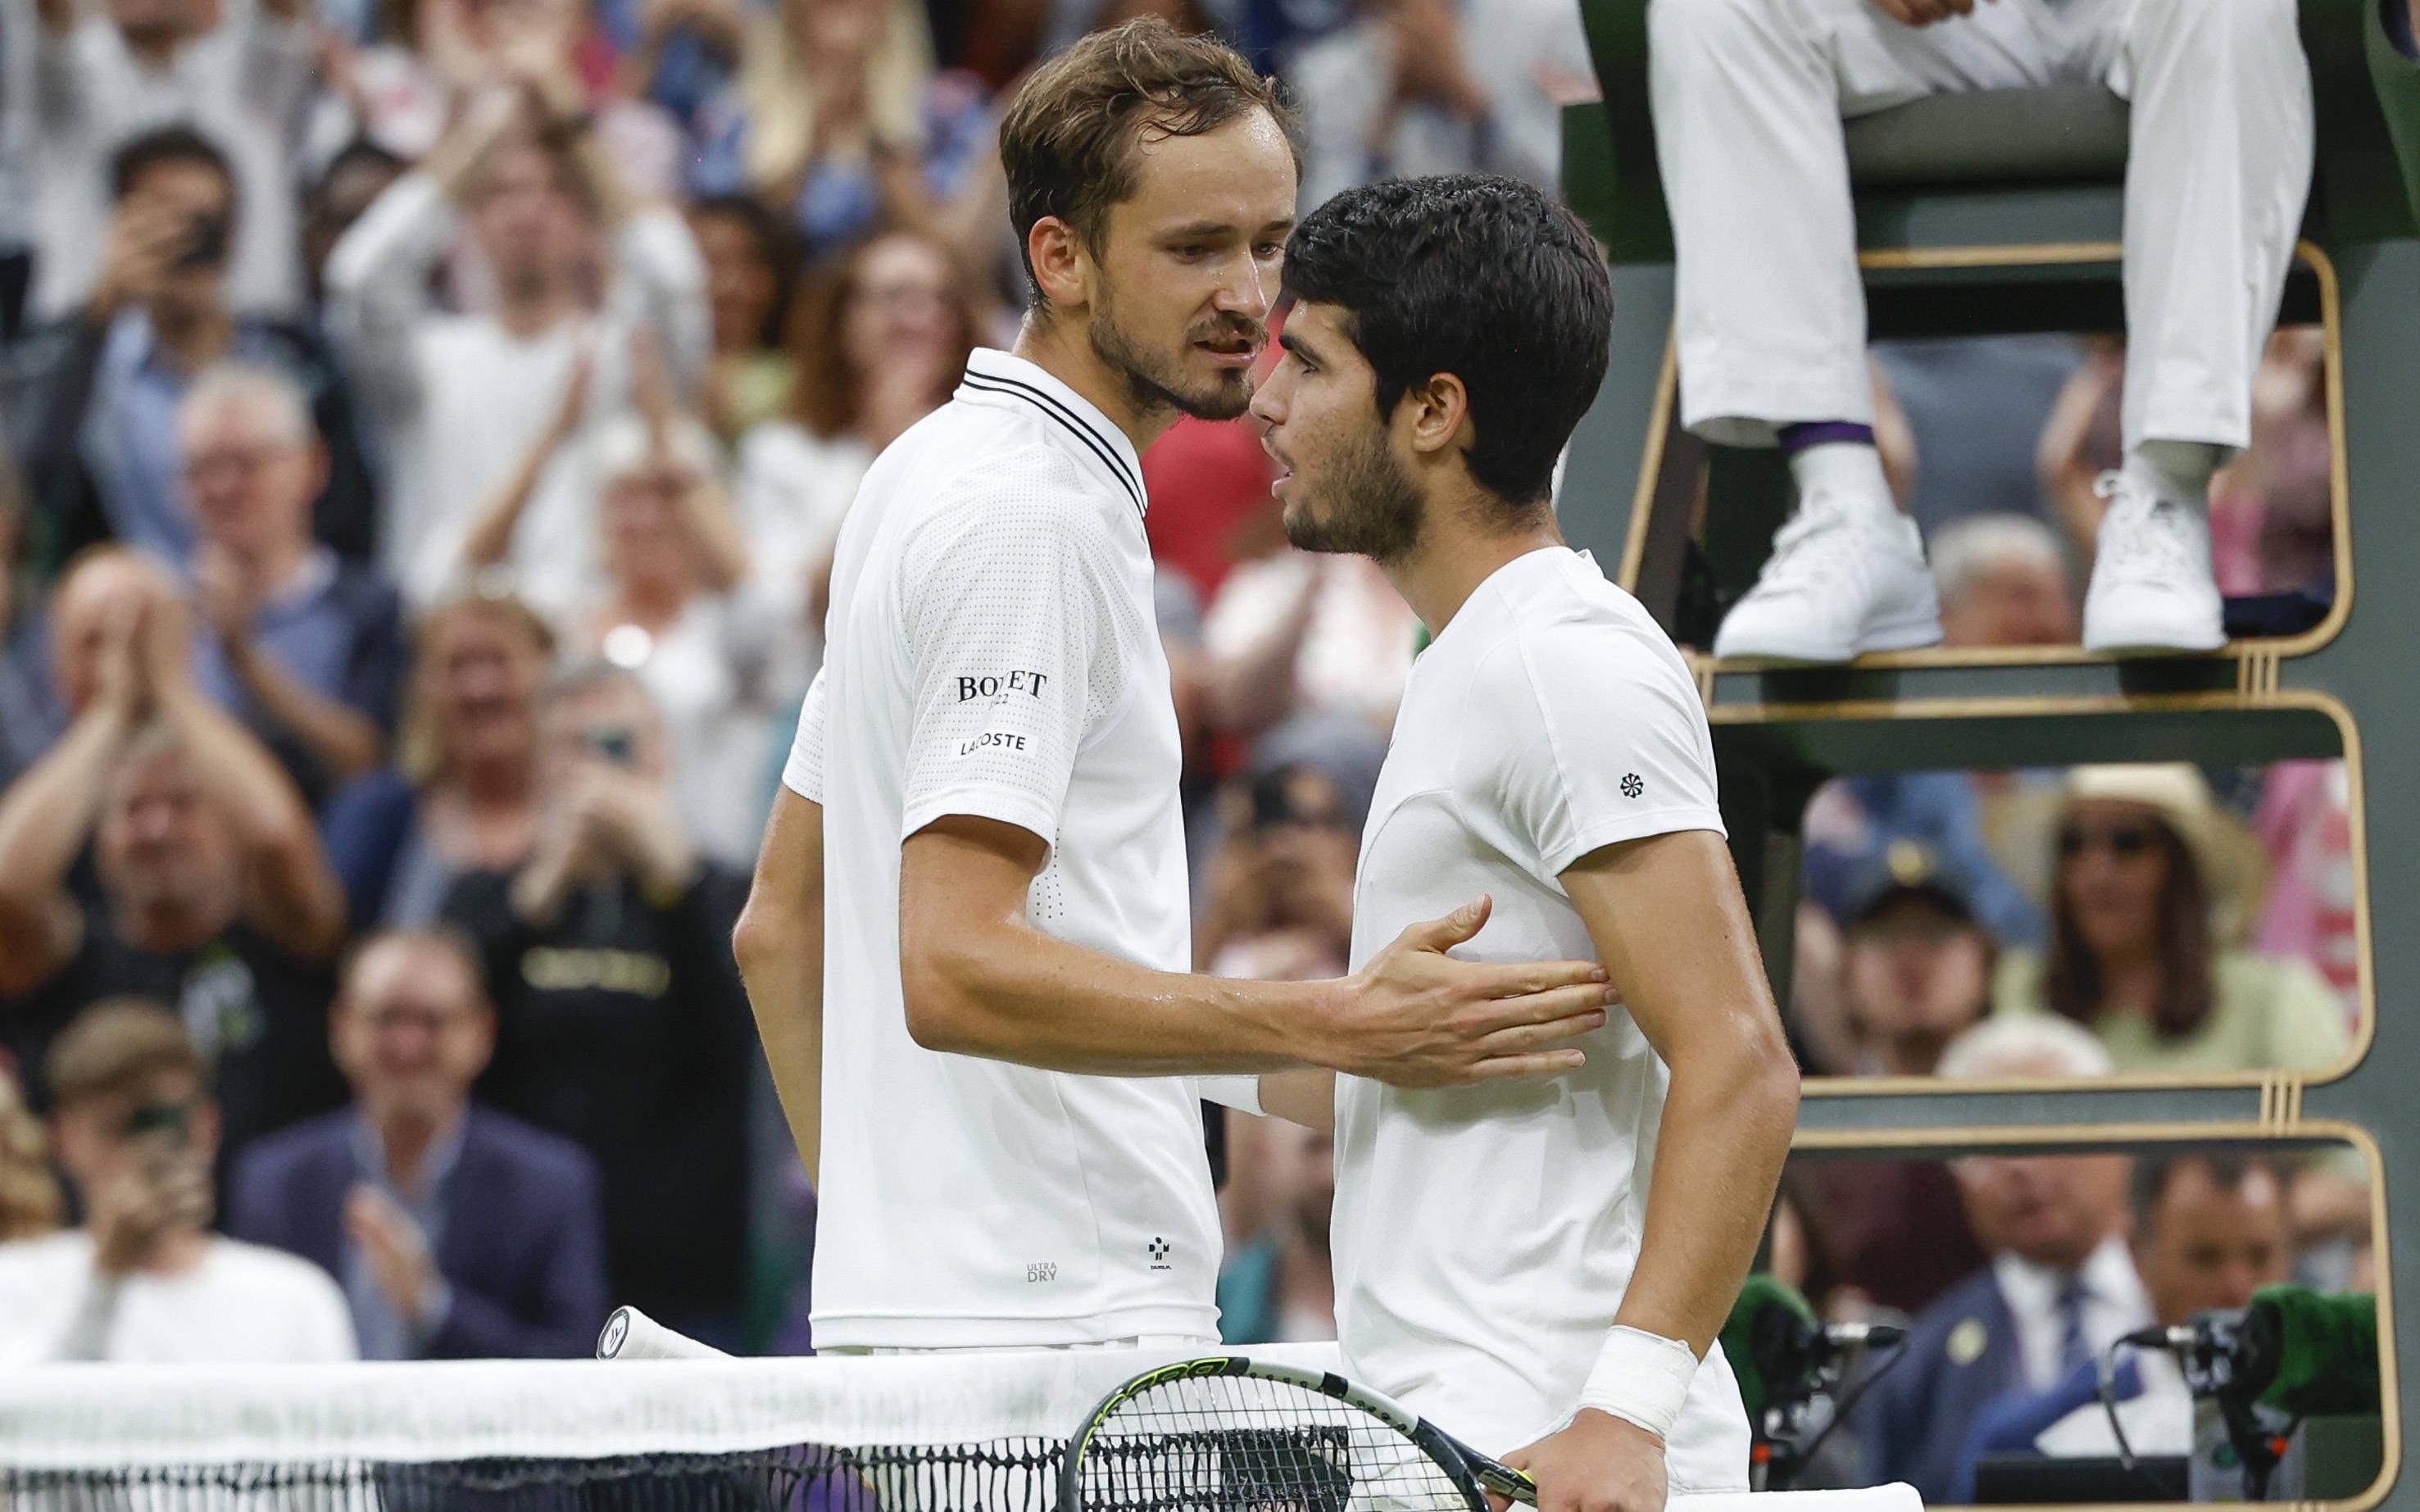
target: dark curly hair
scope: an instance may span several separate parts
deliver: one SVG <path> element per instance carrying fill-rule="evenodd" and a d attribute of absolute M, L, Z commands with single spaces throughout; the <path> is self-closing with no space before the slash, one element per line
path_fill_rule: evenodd
<path fill-rule="evenodd" d="M 1283 286 L 1296 300 L 1342 308 L 1343 329 L 1374 371 L 1373 401 L 1383 420 L 1401 398 L 1439 373 L 1453 373 L 1466 392 L 1476 435 L 1466 462 L 1476 482 L 1512 506 L 1528 508 L 1547 500 L 1555 460 L 1597 393 L 1608 366 L 1613 307 L 1610 279 L 1601 252 L 1575 215 L 1530 184 L 1495 176 L 1460 174 L 1379 182 L 1342 193 L 1307 216 L 1288 240 Z"/>

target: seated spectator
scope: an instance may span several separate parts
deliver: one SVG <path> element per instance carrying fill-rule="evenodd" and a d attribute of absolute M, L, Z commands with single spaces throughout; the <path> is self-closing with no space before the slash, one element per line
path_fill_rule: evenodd
<path fill-rule="evenodd" d="M 772 687 L 776 615 L 752 594 L 749 548 L 716 471 L 715 444 L 704 427 L 659 399 L 642 405 L 653 413 L 650 422 L 624 421 L 596 433 L 588 470 L 603 490 L 597 514 L 604 570 L 602 589 L 572 606 L 568 618 L 575 658 L 600 657 L 637 674 L 664 717 L 677 803 L 688 829 L 718 861 L 743 867 L 753 862 L 770 796 L 764 778 L 773 740 L 772 709 L 802 697 L 809 676 L 799 668 L 779 691 Z M 535 455 L 471 534 L 466 565 L 475 572 L 494 567 L 509 554 L 530 480 L 541 465 Z"/>
<path fill-rule="evenodd" d="M 2222 1149 L 2187 1146 L 2137 1157 L 2133 1181 L 2133 1257 L 2152 1306 L 2153 1321 L 2163 1326 L 2180 1326 L 2203 1312 L 2244 1309 L 2260 1287 L 2287 1281 L 2292 1257 L 2284 1176 L 2266 1158 Z M 2164 1350 L 2145 1350 L 2135 1356 L 2143 1391 L 2116 1409 L 2130 1448 L 2137 1455 L 2186 1455 L 2194 1444 L 2195 1406 L 2176 1356 Z M 2053 1457 L 2109 1456 L 2118 1452 L 2105 1407 L 2097 1402 L 2077 1409 L 2038 1437 L 2035 1446 Z"/>
<path fill-rule="evenodd" d="M 1913 845 L 1931 869 L 1958 876 L 1963 894 L 1992 935 L 2003 944 L 2034 943 L 2047 931 L 2040 906 L 2007 876 L 1986 845 L 1983 796 L 1975 773 L 1960 772 L 1903 772 L 1834 779 L 1816 790 L 1803 817 L 1807 896 L 1838 918 L 1850 912 L 1852 889 L 1904 847 Z"/>
<path fill-rule="evenodd" d="M 1314 207 L 1343 189 L 1382 179 L 1451 172 L 1493 172 L 1551 188 L 1559 179 L 1561 106 L 1595 95 L 1576 8 L 1530 0 L 1366 0 L 1354 23 L 1303 48 L 1283 69 L 1306 113 L 1300 203 Z"/>
<path fill-rule="evenodd" d="M 27 1070 L 43 1064 L 46 1044 L 85 1005 L 103 998 L 132 994 L 175 1005 L 211 1068 L 227 1152 L 291 1119 L 335 1104 L 342 1093 L 328 1057 L 322 1019 L 330 990 L 326 962 L 344 932 L 344 903 L 305 805 L 271 755 L 194 685 L 180 603 L 163 584 L 107 622 L 91 696 L 57 745 L 0 798 L 0 1041 Z M 97 868 L 97 896 L 70 886 L 70 874 L 89 844 Z M 36 1108 L 50 1106 L 49 1090 L 37 1076 L 27 1089 Z"/>
<path fill-rule="evenodd" d="M 1860 1049 L 1859 1075 L 1927 1076 L 1935 1075 L 1941 1054 L 1952 1040 L 1982 1020 L 1988 1010 L 1997 943 L 1977 917 L 1962 880 L 1911 842 L 1893 847 L 1861 882 L 1846 921 L 1843 966 L 1845 1015 Z"/>
<path fill-rule="evenodd" d="M 2366 1161 L 2349 1148 L 2313 1158 L 2293 1173 L 2288 1196 L 2295 1281 L 2321 1291 L 2373 1291 L 2377 1290 L 2376 1237 L 2372 1225 L 2372 1186 Z"/>
<path fill-rule="evenodd" d="M 1986 1015 L 1996 943 L 1976 916 L 1962 881 L 1920 846 L 1901 841 L 1873 864 L 1855 887 L 1843 930 L 1840 1010 L 1854 1048 L 1853 1075 L 1932 1076 L 1947 1046 Z M 1834 1289 L 1823 1301 L 1828 1308 L 1918 1310 L 1986 1259 L 1959 1211 L 1956 1187 L 1947 1169 L 1935 1161 L 1813 1161 L 1792 1163 L 1787 1182 L 1793 1205 Z"/>
<path fill-rule="evenodd" d="M 289 380 L 271 370 L 225 366 L 202 375 L 180 406 L 178 426 L 186 486 L 200 540 L 193 566 L 203 626 L 196 676 L 202 689 L 245 722 L 314 800 L 382 762 L 394 722 L 406 654 L 398 596 L 372 568 L 344 560 L 310 537 L 310 502 L 326 472 L 326 454 L 314 436 L 302 394 Z"/>
<path fill-rule="evenodd" d="M 361 448 L 350 393 L 313 332 L 239 312 L 228 291 L 228 228 L 237 200 L 236 178 L 225 155 L 211 142 L 179 127 L 135 137 L 117 152 L 107 172 L 116 204 L 95 286 L 83 310 L 29 337 L 23 452 L 52 565 L 96 540 L 113 538 L 180 565 L 189 563 L 197 537 L 177 445 L 177 410 L 192 383 L 211 366 L 230 359 L 286 372 L 301 386 L 330 462 L 315 486 L 314 533 L 349 557 L 366 556 L 373 544 L 375 500 L 370 467 Z"/>
<path fill-rule="evenodd" d="M 1265 743 L 1267 759 L 1310 759 L 1311 753 L 1333 746 L 1357 763 L 1373 740 L 1382 746 L 1407 680 L 1421 627 L 1377 565 L 1367 557 L 1319 555 L 1280 544 L 1268 555 L 1240 561 L 1225 576 L 1205 617 L 1202 641 L 1210 662 L 1212 716 L 1220 732 L 1256 741 L 1285 725 L 1294 725 Z"/>
<path fill-rule="evenodd" d="M 26 522 L 21 478 L 4 444 L 0 442 L 0 788 L 12 782 L 39 757 L 57 727 L 42 666 L 39 616 L 30 593 L 30 574 L 23 570 Z"/>
<path fill-rule="evenodd" d="M 211 0 L 118 0 L 90 8 L 66 0 L 38 0 L 29 8 L 40 23 L 29 37 L 29 156 L 34 171 L 33 225 L 37 234 L 35 306 L 43 318 L 64 317 L 85 300 L 104 262 L 110 157 L 139 133 L 165 126 L 201 132 L 225 148 L 233 196 L 216 234 L 231 265 L 232 304 L 247 313 L 292 314 L 298 302 L 295 220 L 289 168 L 315 79 L 316 39 L 302 0 L 264 0 L 225 8 Z"/>
<path fill-rule="evenodd" d="M 384 565 L 414 604 L 429 605 L 454 587 L 467 532 L 552 422 L 583 351 L 596 366 L 586 416 L 611 419 L 628 409 L 628 336 L 642 325 L 655 332 L 676 385 L 692 388 L 707 362 L 710 334 L 703 265 L 686 224 L 674 209 L 639 200 L 592 133 L 582 88 L 567 57 L 520 46 L 506 54 L 518 74 L 474 98 L 427 159 L 383 193 L 338 243 L 327 268 L 330 330 L 359 382 L 394 470 L 381 548 Z M 596 581 L 591 481 L 580 473 L 581 450 L 569 447 L 536 481 L 514 561 L 519 592 L 551 614 L 578 600 Z M 460 213 L 493 276 L 493 311 L 445 315 L 431 307 L 431 283 Z M 599 256 L 606 257 L 602 307 L 592 312 Z"/>
<path fill-rule="evenodd" d="M 2314 968 L 2335 990 L 2350 1022 L 2358 1016 L 2363 951 L 2359 936 L 2352 850 L 2353 818 L 2349 772 L 2345 761 L 2307 759 L 2274 762 L 2266 773 L 2253 824 L 2267 856 L 2270 881 L 2252 943 L 2262 955 L 2301 959 Z"/>
<path fill-rule="evenodd" d="M 2080 636 L 2086 648 L 2109 653 L 2215 651 L 2226 643 L 2223 602 L 2211 568 L 2211 480 L 2252 438 L 2253 369 L 2274 320 L 2310 180 L 2314 148 L 2309 74 L 2289 1 L 1940 5 L 1929 0 L 1704 0 L 1649 11 L 1651 91 L 1660 167 L 1675 234 L 1682 424 L 1714 444 L 1782 446 L 1799 496 L 1757 585 L 1722 621 L 1715 654 L 1825 662 L 1934 643 L 1944 632 L 1917 528 L 1895 506 L 1874 446 L 1864 297 L 1841 121 L 1941 92 L 2093 81 L 2128 97 L 2132 107 L 2123 283 L 2134 362 L 2127 366 L 2115 466 L 2097 484 L 2109 507 L 2099 522 Z"/>
<path fill-rule="evenodd" d="M 660 721 L 638 680 L 611 665 L 588 664 L 561 675 L 546 695 L 542 729 L 542 807 L 534 854 L 517 869 L 469 873 L 456 882 L 444 913 L 477 939 L 500 1024 L 498 1052 L 480 1091 L 495 1106 L 580 1142 L 604 1174 L 607 1269 L 615 1297 L 697 1338 L 736 1345 L 748 1255 L 749 1091 L 755 1031 L 729 945 L 746 881 L 702 857 L 666 789 L 666 742 Z"/>
<path fill-rule="evenodd" d="M 335 796 L 324 820 L 328 851 L 344 883 L 351 918 L 358 923 L 414 927 L 434 923 L 456 877 L 470 870 L 511 870 L 527 858 L 535 840 L 537 811 L 537 696 L 554 655 L 554 634 L 546 622 L 515 598 L 465 595 L 435 607 L 420 621 L 396 766 L 372 774 Z"/>
<path fill-rule="evenodd" d="M 355 1095 L 351 1106 L 273 1135 L 248 1149 L 233 1178 L 230 1233 L 309 1258 L 342 1281 L 365 1359 L 584 1357 L 611 1303 L 604 1282 L 599 1186 L 596 1164 L 576 1145 L 471 1102 L 470 1089 L 494 1049 L 496 1023 L 470 945 L 450 933 L 396 932 L 372 937 L 351 958 L 330 1020 L 333 1054 Z"/>
<path fill-rule="evenodd" d="M 751 430 L 737 451 L 737 496 L 757 565 L 759 590 L 787 616 L 803 616 L 818 646 L 834 541 L 863 475 L 880 449 L 954 394 L 980 333 L 981 314 L 944 246 L 927 237 L 901 231 L 876 238 L 856 249 L 801 311 L 794 353 L 799 378 L 787 415 Z"/>
<path fill-rule="evenodd" d="M 1336 1334 L 1336 1297 L 1329 1238 L 1334 1192 L 1331 1135 L 1280 1120 L 1264 1145 L 1275 1214 L 1268 1229 L 1231 1255 L 1219 1272 L 1217 1294 L 1222 1341 L 1230 1345 L 1333 1339 Z"/>
<path fill-rule="evenodd" d="M 719 29 L 741 39 L 739 76 L 697 112 L 689 187 L 696 194 L 747 194 L 778 209 L 792 222 L 811 258 L 821 259 L 885 225 L 926 227 L 970 254 L 988 239 L 985 162 L 995 146 L 994 125 L 981 84 L 967 73 L 935 73 L 923 8 L 910 0 L 776 0 L 745 21 L 730 18 Z"/>
<path fill-rule="evenodd" d="M 58 1156 L 84 1216 L 83 1227 L 0 1245 L 0 1363 L 15 1365 L 58 1361 L 163 1362 L 222 1364 L 340 1361 L 355 1357 L 354 1340 L 342 1295 L 324 1272 L 292 1256 L 209 1233 L 215 1192 L 210 1170 L 221 1130 L 208 1063 L 177 1016 L 150 1003 L 121 999 L 98 1003 L 77 1018 L 51 1048 L 46 1075 L 57 1097 L 53 1124 Z"/>
<path fill-rule="evenodd" d="M 2002 963 L 1993 996 L 2003 1016 L 2060 1016 L 2094 1032 L 2120 1072 L 2216 1073 L 2325 1068 L 2344 1060 L 2351 1041 L 2346 1017 L 2324 982 L 2303 961 L 2259 957 L 2232 943 L 2248 926 L 2259 872 L 2257 846 L 2216 803 L 2199 773 L 2186 765 L 2080 767 L 2070 774 L 2058 833 L 2051 944 L 2046 954 L 2013 949 Z"/>
<path fill-rule="evenodd" d="M 1931 1504 L 1949 1501 L 1966 1461 L 1966 1438 L 1978 1413 L 2006 1393 L 2047 1391 L 2150 1318 L 2151 1305 L 2125 1245 L 2127 1158 L 2120 1154 L 1963 1157 L 1953 1166 L 1968 1221 L 1990 1258 L 1989 1266 L 1944 1294 L 1916 1317 L 1901 1363 L 1876 1381 L 1857 1416 L 1869 1485 L 1906 1480 Z M 1939 1072 L 1954 1080 L 2108 1075 L 2109 1058 L 2088 1034 L 2055 1020 L 1986 1023 L 1962 1037 L 1945 1052 Z"/>
<path fill-rule="evenodd" d="M 758 425 L 774 419 L 787 409 L 799 376 L 796 358 L 783 348 L 801 259 L 784 226 L 756 200 L 737 194 L 706 197 L 690 208 L 688 219 L 706 268 L 715 351 L 703 394 L 702 416 L 720 441 L 731 444 Z"/>
<path fill-rule="evenodd" d="M 1209 867 L 1207 912 L 1196 939 L 1197 968 L 1220 975 L 1257 980 L 1307 980 L 1341 974 L 1350 955 L 1357 835 L 1347 818 L 1344 799 L 1333 778 L 1311 767 L 1290 765 L 1227 786 L 1218 807 L 1224 837 Z"/>
<path fill-rule="evenodd" d="M 313 181 L 303 196 L 302 231 L 303 266 L 309 295 L 309 307 L 316 321 L 326 304 L 326 268 L 345 234 L 391 185 L 411 168 L 409 161 L 366 140 L 354 140 L 337 151 Z"/>
<path fill-rule="evenodd" d="M 0 1245 L 47 1235 L 59 1229 L 64 1210 L 63 1197 L 50 1167 L 48 1143 L 40 1121 L 26 1105 L 11 1067 L 0 1067 Z"/>
<path fill-rule="evenodd" d="M 2075 610 L 2065 562 L 2056 536 L 2041 522 L 2023 515 L 1974 515 L 1941 527 L 1931 544 L 1931 566 L 1939 597 L 1944 645 L 1965 647 L 2005 647 L 2073 645 L 2076 637 Z"/>

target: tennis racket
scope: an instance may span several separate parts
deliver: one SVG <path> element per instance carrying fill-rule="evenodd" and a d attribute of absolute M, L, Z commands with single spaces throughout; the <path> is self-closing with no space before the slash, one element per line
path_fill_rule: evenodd
<path fill-rule="evenodd" d="M 1061 1479 L 1060 1512 L 1487 1512 L 1487 1490 L 1533 1506 L 1536 1489 L 1529 1477 L 1466 1445 L 1389 1398 L 1328 1373 L 1234 1355 L 1184 1361 L 1141 1373 L 1115 1388 L 1087 1417 L 1071 1439 Z"/>

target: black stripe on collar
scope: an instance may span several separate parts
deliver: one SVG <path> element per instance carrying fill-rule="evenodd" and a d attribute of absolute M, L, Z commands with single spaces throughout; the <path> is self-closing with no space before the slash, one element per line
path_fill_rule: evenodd
<path fill-rule="evenodd" d="M 977 389 L 1024 398 L 1076 435 L 1079 441 L 1097 455 L 1125 488 L 1141 514 L 1147 515 L 1147 498 L 1140 479 L 1128 471 L 1113 444 L 1056 397 L 1021 381 L 988 373 L 980 373 L 970 368 L 963 377 L 963 382 Z"/>

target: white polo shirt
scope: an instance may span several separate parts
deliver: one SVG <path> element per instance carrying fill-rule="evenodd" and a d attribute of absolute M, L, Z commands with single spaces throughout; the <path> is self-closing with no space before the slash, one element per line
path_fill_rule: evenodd
<path fill-rule="evenodd" d="M 823 1158 L 812 1317 L 817 1346 L 895 1348 L 1035 1347 L 1174 1333 L 1215 1340 L 1220 1240 L 1194 1079 L 1082 1077 L 918 1048 L 907 1033 L 899 965 L 898 901 L 903 841 L 942 816 L 975 815 L 1019 825 L 1051 843 L 1028 898 L 1028 922 L 1046 934 L 1162 971 L 1190 969 L 1189 900 L 1178 789 L 1181 752 L 1167 662 L 1156 629 L 1140 470 L 1130 442 L 1092 405 L 1035 365 L 1000 351 L 977 351 L 952 402 L 905 433 L 872 466 L 838 538 L 825 666 L 808 698 L 784 784 L 824 806 L 826 865 Z"/>
<path fill-rule="evenodd" d="M 1481 1450 L 1503 1455 L 1567 1423 L 1636 1268 L 1668 1070 L 1620 1009 L 1583 1042 L 1589 1064 L 1563 1077 L 1455 1090 L 1405 1090 L 1350 1076 L 1338 1078 L 1333 1234 L 1340 1336 L 1350 1376 L 1388 1393 Z M 1365 831 L 1357 880 L 1353 961 L 1357 970 L 1409 925 L 1443 915 L 1484 891 L 1495 899 L 1490 922 L 1457 956 L 1489 961 L 1590 959 L 1597 953 L 1559 877 L 1582 856 L 1609 844 L 1687 829 L 1722 832 L 1708 725 L 1686 664 L 1645 611 L 1584 555 L 1558 548 L 1525 553 L 1489 576 L 1414 665 Z M 1718 1349 L 1700 1366 L 1667 1452 L 1674 1489 L 1745 1489 L 1749 1433 L 1736 1385 Z"/>

